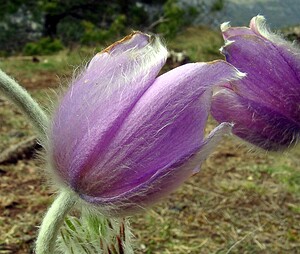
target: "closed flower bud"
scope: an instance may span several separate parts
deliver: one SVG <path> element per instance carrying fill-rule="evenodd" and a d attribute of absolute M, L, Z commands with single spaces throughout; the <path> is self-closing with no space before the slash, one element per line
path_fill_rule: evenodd
<path fill-rule="evenodd" d="M 168 194 L 198 170 L 201 164 L 217 143 L 223 134 L 230 131 L 231 125 L 227 123 L 219 125 L 205 140 L 204 131 L 210 107 L 213 87 L 240 78 L 240 73 L 233 67 L 224 61 L 218 61 L 210 63 L 197 63 L 184 65 L 157 77 L 166 60 L 167 51 L 157 37 L 135 32 L 96 55 L 81 74 L 72 84 L 61 100 L 54 114 L 49 132 L 49 160 L 55 179 L 87 203 L 91 204 L 106 215 L 119 216 L 128 215 L 153 203 Z"/>
<path fill-rule="evenodd" d="M 239 81 L 229 83 L 217 92 L 213 98 L 212 109 L 212 113 L 216 120 L 220 122 L 226 121 L 234 123 L 233 133 L 245 140 L 255 145 L 267 150 L 283 150 L 295 144 L 299 138 L 300 130 L 300 49 L 291 43 L 287 42 L 279 36 L 270 32 L 266 26 L 264 17 L 260 16 L 255 16 L 250 23 L 250 28 L 244 27 L 230 27 L 227 22 L 221 26 L 223 36 L 226 41 L 225 46 L 221 49 L 227 61 L 237 67 L 241 72 L 246 73 L 246 77 Z"/>

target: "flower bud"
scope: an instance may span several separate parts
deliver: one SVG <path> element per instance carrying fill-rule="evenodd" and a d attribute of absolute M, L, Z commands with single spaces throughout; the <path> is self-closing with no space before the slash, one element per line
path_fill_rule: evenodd
<path fill-rule="evenodd" d="M 49 131 L 49 158 L 53 173 L 61 183 L 71 189 L 82 199 L 107 215 L 120 216 L 131 214 L 155 202 L 175 189 L 199 169 L 200 165 L 224 133 L 229 133 L 231 124 L 221 124 L 205 140 L 204 131 L 209 111 L 213 87 L 240 78 L 240 73 L 233 67 L 224 61 L 218 61 L 210 63 L 196 63 L 184 65 L 157 77 L 166 60 L 167 50 L 157 37 L 135 32 L 96 55 L 83 72 L 73 83 L 60 102 L 52 120 L 52 125 Z"/>
<path fill-rule="evenodd" d="M 266 26 L 264 17 L 260 16 L 256 16 L 251 20 L 250 28 L 244 27 L 230 27 L 227 22 L 221 26 L 223 36 L 226 41 L 225 46 L 221 49 L 227 61 L 237 67 L 241 72 L 246 73 L 246 77 L 241 80 L 228 84 L 218 91 L 213 98 L 212 109 L 212 113 L 216 120 L 220 122 L 234 122 L 233 133 L 239 137 L 255 145 L 267 150 L 282 150 L 296 143 L 299 137 L 300 131 L 300 49 L 294 45 L 286 41 L 279 36 L 270 32 Z"/>

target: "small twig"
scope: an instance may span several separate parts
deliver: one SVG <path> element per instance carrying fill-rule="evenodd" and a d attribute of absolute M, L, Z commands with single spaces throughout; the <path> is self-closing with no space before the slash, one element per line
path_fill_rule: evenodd
<path fill-rule="evenodd" d="M 247 238 L 255 232 L 258 230 L 254 230 L 256 231 L 250 232 L 243 237 L 239 240 L 234 243 L 228 250 L 226 253 L 227 254 L 228 254 L 238 245 Z"/>
<path fill-rule="evenodd" d="M 42 146 L 37 142 L 37 138 L 36 136 L 32 136 L 27 139 L 16 144 L 8 148 L 1 153 L 0 154 L 0 164 L 6 164 L 15 163 L 19 160 L 26 158 L 29 158 L 33 156 L 36 150 L 41 149 Z"/>
<path fill-rule="evenodd" d="M 160 18 L 151 24 L 150 24 L 146 30 L 149 31 L 150 31 L 155 27 L 160 24 L 168 21 L 169 19 L 162 17 L 160 17 Z"/>

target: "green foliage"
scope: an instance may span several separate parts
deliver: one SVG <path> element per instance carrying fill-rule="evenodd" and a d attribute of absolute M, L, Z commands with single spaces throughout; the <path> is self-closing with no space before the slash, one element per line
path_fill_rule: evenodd
<path fill-rule="evenodd" d="M 184 24 L 184 10 L 178 6 L 178 0 L 168 0 L 164 6 L 163 5 L 164 15 L 165 21 L 158 26 L 158 32 L 163 34 L 165 37 L 170 38 L 174 38 L 177 33 L 182 27 Z"/>
<path fill-rule="evenodd" d="M 192 62 L 203 61 L 210 61 L 220 59 L 221 55 L 219 52 L 219 48 L 223 45 L 224 41 L 221 35 L 218 31 L 215 31 L 205 27 L 188 27 L 174 38 L 168 42 L 169 47 L 177 51 L 184 51 L 188 56 Z"/>
<path fill-rule="evenodd" d="M 23 49 L 23 53 L 26 55 L 47 55 L 55 53 L 63 49 L 64 48 L 60 40 L 58 39 L 52 39 L 47 37 L 45 38 L 41 38 L 39 41 L 35 42 L 31 42 L 26 44 Z"/>
<path fill-rule="evenodd" d="M 19 9 L 12 8 L 14 1 L 9 2 L 6 7 L 0 5 L 0 39 L 1 51 L 5 51 L 9 55 L 20 51 L 27 42 L 31 40 L 32 41 L 36 39 L 38 34 L 40 34 L 41 27 L 37 21 L 36 23 L 32 14 L 28 12 L 28 10 L 25 6 Z M 5 8 L 7 12 L 2 13 Z M 10 14 L 11 12 L 15 12 L 14 15 Z M 1 55 L 7 55 L 2 53 Z"/>
<path fill-rule="evenodd" d="M 82 21 L 82 24 L 84 28 L 84 32 L 80 40 L 81 43 L 85 45 L 93 45 L 97 43 L 98 42 L 104 42 L 108 40 L 109 38 L 109 32 L 106 30 L 101 29 L 97 28 L 94 24 L 88 21 Z"/>
<path fill-rule="evenodd" d="M 57 35 L 60 39 L 64 45 L 69 46 L 74 44 L 80 42 L 81 39 L 84 33 L 85 29 L 82 23 L 75 19 L 71 17 L 68 17 L 63 20 L 58 24 L 57 31 Z"/>
<path fill-rule="evenodd" d="M 199 9 L 193 6 L 189 6 L 187 9 L 186 18 L 186 22 L 188 22 L 190 24 L 199 13 Z"/>
<path fill-rule="evenodd" d="M 113 23 L 111 25 L 108 31 L 111 37 L 118 37 L 125 31 L 126 25 L 125 27 L 126 21 L 126 16 L 124 15 L 118 15 L 115 19 Z"/>
<path fill-rule="evenodd" d="M 87 45 L 96 45 L 100 43 L 104 43 L 112 40 L 118 37 L 124 33 L 125 28 L 126 16 L 124 15 L 118 15 L 115 19 L 114 21 L 109 28 L 110 29 L 103 29 L 99 28 L 94 24 L 88 21 L 82 21 L 82 25 L 84 28 L 84 32 L 80 40 L 82 44 Z"/>
<path fill-rule="evenodd" d="M 40 8 L 44 11 L 48 13 L 56 13 L 58 9 L 58 7 L 59 7 L 57 2 L 55 1 L 44 1 L 42 2 L 41 3 Z"/>
<path fill-rule="evenodd" d="M 143 6 L 135 5 L 133 5 L 129 10 L 129 12 L 127 16 L 129 25 L 135 28 L 140 28 L 144 25 L 148 23 L 149 20 L 148 15 Z"/>
<path fill-rule="evenodd" d="M 8 52 L 4 50 L 0 50 L 0 57 L 8 57 L 9 56 L 9 52 Z"/>
<path fill-rule="evenodd" d="M 279 180 L 287 189 L 289 191 L 293 193 L 299 193 L 300 189 L 300 172 L 286 165 L 281 165 L 277 167 L 269 167 L 264 170 L 268 173 Z"/>
<path fill-rule="evenodd" d="M 211 9 L 212 12 L 216 12 L 221 11 L 224 7 L 224 0 L 214 0 L 216 1 L 212 4 Z"/>
<path fill-rule="evenodd" d="M 37 0 L 39 1 L 29 0 L 25 1 L 19 0 L 11 0 L 4 4 L 0 4 L 0 40 L 1 50 L 8 51 L 11 53 L 16 53 L 23 49 L 28 54 L 35 54 L 44 50 L 38 46 L 28 42 L 36 41 L 42 37 L 59 38 L 63 44 L 68 46 L 83 41 L 85 44 L 92 45 L 99 41 L 106 41 L 110 38 L 122 35 L 128 24 L 138 27 L 148 21 L 146 12 L 143 9 L 142 5 L 138 5 L 134 0 L 103 0 L 99 1 L 91 0 Z M 88 25 L 92 23 L 92 28 Z M 27 42 L 28 45 L 24 46 Z"/>
<path fill-rule="evenodd" d="M 185 26 L 190 25 L 194 18 L 198 13 L 197 9 L 195 7 L 189 6 L 184 9 L 178 5 L 178 0 L 169 0 L 164 4 L 163 8 L 164 14 L 164 21 L 160 24 L 158 26 L 157 30 L 158 32 L 163 34 L 165 37 L 170 38 L 174 38 L 179 31 Z"/>
<path fill-rule="evenodd" d="M 276 164 L 271 166 L 267 165 L 263 165 L 257 166 L 258 165 L 253 165 L 250 169 L 251 172 L 256 175 L 257 178 L 259 178 L 263 175 L 266 174 L 270 176 L 277 181 L 278 181 L 285 190 L 291 193 L 298 194 L 300 193 L 300 171 L 296 168 L 292 166 L 284 164 L 279 161 L 278 160 Z"/>

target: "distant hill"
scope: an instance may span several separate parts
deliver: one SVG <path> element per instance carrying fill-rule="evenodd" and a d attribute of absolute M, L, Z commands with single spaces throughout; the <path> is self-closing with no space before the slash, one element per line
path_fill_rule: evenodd
<path fill-rule="evenodd" d="M 300 25 L 300 0 L 224 0 L 224 7 L 222 11 L 209 14 L 209 10 L 198 17 L 196 23 L 202 23 L 203 21 L 208 24 L 215 26 L 217 26 L 221 23 L 226 21 L 230 21 L 232 25 L 237 26 L 244 25 L 248 25 L 250 19 L 258 14 L 264 15 L 267 19 L 271 27 L 276 29 L 296 25 Z M 186 4 L 192 4 L 196 6 L 203 0 L 180 0 Z M 215 1 L 209 0 L 205 0 L 208 7 Z"/>
<path fill-rule="evenodd" d="M 300 0 L 228 0 L 228 5 L 225 7 L 224 12 L 225 17 L 228 18 L 232 17 L 232 21 L 236 25 L 240 25 L 244 24 L 253 16 L 258 14 L 262 14 L 267 18 L 270 25 L 275 28 L 280 28 L 293 25 L 300 25 Z"/>

